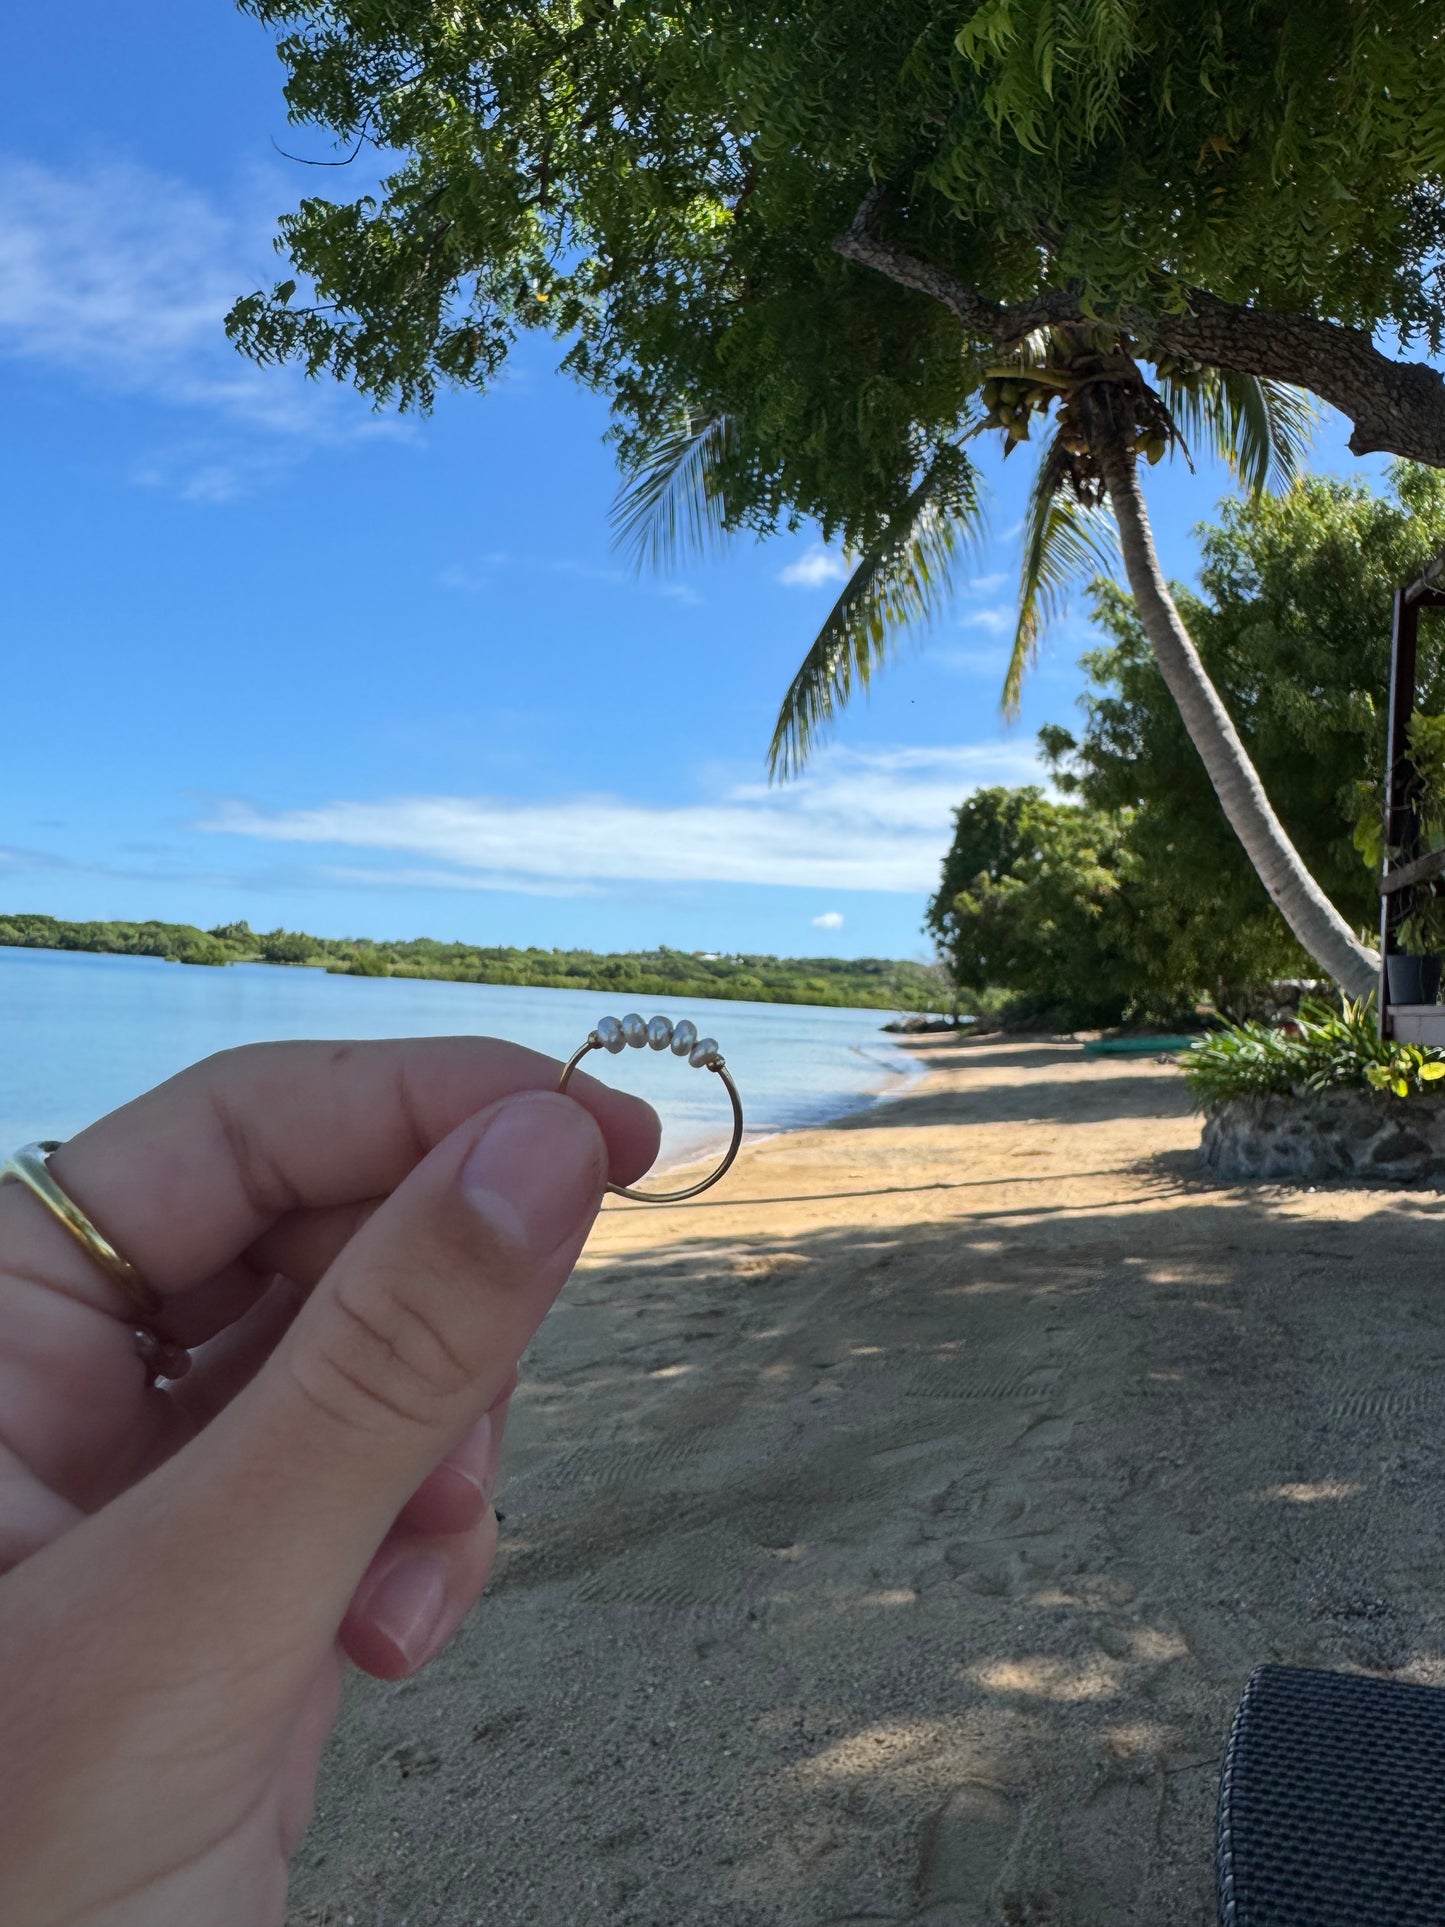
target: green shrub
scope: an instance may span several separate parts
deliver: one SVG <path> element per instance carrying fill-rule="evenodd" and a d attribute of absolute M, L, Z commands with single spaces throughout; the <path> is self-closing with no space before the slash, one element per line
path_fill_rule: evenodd
<path fill-rule="evenodd" d="M 1230 1026 L 1212 1033 L 1178 1060 L 1197 1105 L 1206 1109 L 1233 1099 L 1274 1095 L 1304 1096 L 1338 1088 L 1371 1088 L 1401 1097 L 1438 1091 L 1445 1076 L 1445 1051 L 1381 1039 L 1377 1033 L 1373 1001 L 1345 1002 L 1340 1010 L 1315 1000 L 1302 1001 L 1295 1026 L 1277 1029 L 1253 1022 Z"/>
<path fill-rule="evenodd" d="M 321 947 L 316 939 L 305 933 L 288 931 L 279 928 L 259 936 L 258 945 L 261 957 L 265 962 L 273 964 L 306 964 L 319 955 Z"/>

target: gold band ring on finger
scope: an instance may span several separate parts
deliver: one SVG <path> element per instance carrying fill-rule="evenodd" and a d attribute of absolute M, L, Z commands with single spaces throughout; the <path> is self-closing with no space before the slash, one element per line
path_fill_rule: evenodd
<path fill-rule="evenodd" d="M 700 1182 L 672 1192 L 647 1192 L 609 1182 L 607 1189 L 620 1197 L 647 1204 L 672 1204 L 694 1197 L 718 1182 L 732 1165 L 742 1144 L 743 1114 L 740 1095 L 714 1039 L 699 1038 L 696 1027 L 689 1019 L 674 1025 L 667 1017 L 655 1016 L 649 1022 L 633 1012 L 620 1019 L 605 1016 L 569 1060 L 560 1077 L 559 1090 L 565 1092 L 575 1069 L 587 1054 L 598 1049 L 616 1054 L 628 1046 L 670 1052 L 695 1069 L 705 1069 L 717 1075 L 728 1092 L 734 1117 L 730 1145 L 718 1165 Z"/>
<path fill-rule="evenodd" d="M 190 1353 L 156 1329 L 155 1321 L 163 1302 L 137 1269 L 100 1230 L 55 1179 L 49 1168 L 49 1156 L 61 1147 L 62 1141 L 41 1140 L 22 1147 L 0 1163 L 0 1182 L 17 1182 L 38 1199 L 78 1242 L 94 1265 L 115 1283 L 125 1295 L 130 1308 L 137 1353 L 145 1365 L 149 1380 L 181 1378 L 190 1367 Z"/>

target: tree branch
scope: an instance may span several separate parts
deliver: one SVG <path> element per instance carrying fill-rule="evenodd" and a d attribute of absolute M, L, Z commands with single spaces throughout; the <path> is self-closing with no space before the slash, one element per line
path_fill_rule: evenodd
<path fill-rule="evenodd" d="M 1425 363 L 1399 362 L 1380 352 L 1367 332 L 1306 316 L 1278 313 L 1227 302 L 1196 289 L 1183 313 L 1151 315 L 1131 306 L 1120 313 L 1120 326 L 1137 339 L 1146 356 L 1151 345 L 1222 369 L 1293 384 L 1337 408 L 1354 424 L 1349 446 L 1357 456 L 1382 451 L 1445 469 L 1445 377 Z M 885 189 L 876 185 L 863 200 L 848 229 L 833 242 L 835 252 L 947 306 L 973 338 L 1007 352 L 1036 328 L 1089 322 L 1077 289 L 1043 287 L 1027 302 L 1005 305 L 988 300 L 940 267 L 879 236 L 873 224 Z"/>
<path fill-rule="evenodd" d="M 952 311 L 972 336 L 1003 348 L 1012 345 L 1037 327 L 1085 319 L 1076 292 L 1043 290 L 1032 302 L 1008 306 L 989 301 L 944 270 L 880 236 L 872 224 L 887 191 L 877 184 L 868 192 L 847 229 L 833 242 L 835 252 L 934 299 Z"/>
<path fill-rule="evenodd" d="M 1306 316 L 1275 312 L 1227 303 L 1202 290 L 1191 293 L 1189 313 L 1155 317 L 1148 332 L 1163 348 L 1221 368 L 1294 384 L 1334 406 L 1354 424 L 1348 445 L 1355 455 L 1384 452 L 1445 468 L 1445 379 L 1426 363 L 1397 361 L 1379 351 L 1367 332 Z"/>

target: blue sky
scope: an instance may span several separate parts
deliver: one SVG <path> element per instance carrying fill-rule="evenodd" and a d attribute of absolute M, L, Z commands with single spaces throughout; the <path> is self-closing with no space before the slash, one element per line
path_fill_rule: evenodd
<path fill-rule="evenodd" d="M 78 917 L 146 917 L 521 944 L 922 955 L 921 919 L 958 801 L 979 783 L 1029 781 L 1041 722 L 1072 719 L 1086 630 L 1075 617 L 1051 635 L 1015 726 L 997 715 L 1025 466 L 987 454 L 991 533 L 955 611 L 881 678 L 799 783 L 769 790 L 762 761 L 778 699 L 836 589 L 840 564 L 805 535 L 752 544 L 668 578 L 633 577 L 608 547 L 614 480 L 603 405 L 552 373 L 558 350 L 535 340 L 492 395 L 445 397 L 430 420 L 377 416 L 349 392 L 243 362 L 225 343 L 220 319 L 233 296 L 274 278 L 273 221 L 305 192 L 348 192 L 348 179 L 284 161 L 275 145 L 323 156 L 324 136 L 285 125 L 281 70 L 265 32 L 218 0 L 151 0 L 136 9 L 76 0 L 61 31 L 35 8 L 11 18 L 0 95 L 0 400 L 4 413 L 4 754 L 0 761 L 0 908 Z M 1150 480 L 1165 567 L 1192 574 L 1191 525 L 1210 509 L 1226 478 L 1173 465 Z M 1332 428 L 1318 447 L 1320 465 L 1353 468 Z"/>

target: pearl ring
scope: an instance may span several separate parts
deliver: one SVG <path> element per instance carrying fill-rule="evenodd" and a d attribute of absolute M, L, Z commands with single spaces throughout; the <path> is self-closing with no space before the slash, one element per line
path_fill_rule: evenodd
<path fill-rule="evenodd" d="M 606 1188 L 616 1194 L 636 1201 L 655 1204 L 672 1203 L 691 1198 L 715 1184 L 730 1168 L 739 1150 L 743 1132 L 743 1115 L 740 1096 L 714 1038 L 699 1038 L 696 1026 L 688 1019 L 674 1025 L 667 1017 L 655 1016 L 649 1021 L 632 1012 L 619 1019 L 605 1016 L 564 1066 L 558 1089 L 565 1092 L 575 1068 L 590 1051 L 602 1049 L 616 1055 L 626 1047 L 669 1050 L 693 1067 L 717 1073 L 729 1093 L 733 1112 L 733 1132 L 728 1150 L 716 1168 L 700 1182 L 675 1192 L 649 1193 L 611 1183 Z"/>

